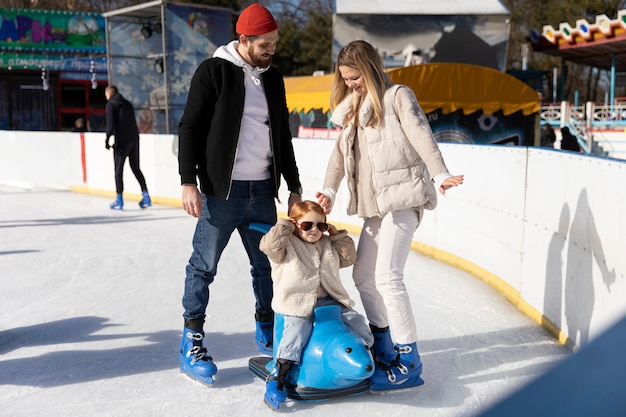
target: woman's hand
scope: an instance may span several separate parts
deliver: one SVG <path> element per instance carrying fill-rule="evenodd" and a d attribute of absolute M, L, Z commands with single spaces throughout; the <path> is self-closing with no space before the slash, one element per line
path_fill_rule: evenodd
<path fill-rule="evenodd" d="M 316 192 L 315 196 L 316 196 L 318 200 L 318 204 L 321 206 L 324 211 L 324 214 L 327 215 L 331 212 L 333 207 L 333 203 L 331 199 L 325 195 L 320 192 Z"/>
<path fill-rule="evenodd" d="M 464 176 L 462 175 L 456 175 L 458 176 L 453 176 L 445 179 L 442 183 L 439 189 L 440 193 L 445 196 L 445 191 L 450 188 L 453 187 L 460 185 L 463 183 Z"/>

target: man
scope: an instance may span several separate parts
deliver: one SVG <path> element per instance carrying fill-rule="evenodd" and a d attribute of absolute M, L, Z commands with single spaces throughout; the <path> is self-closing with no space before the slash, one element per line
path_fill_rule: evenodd
<path fill-rule="evenodd" d="M 85 119 L 81 117 L 82 118 L 77 118 L 75 121 L 74 126 L 72 130 L 74 132 L 86 132 L 87 130 L 85 126 Z"/>
<path fill-rule="evenodd" d="M 183 302 L 184 328 L 180 352 L 181 370 L 192 378 L 211 385 L 217 369 L 204 344 L 204 324 L 209 298 L 209 285 L 213 282 L 221 255 L 235 228 L 241 237 L 251 265 L 252 284 L 255 297 L 256 341 L 260 351 L 271 355 L 274 314 L 271 308 L 272 286 L 269 260 L 258 248 L 262 233 L 249 227 L 251 223 L 275 224 L 277 218 L 275 205 L 282 174 L 290 191 L 288 207 L 301 199 L 301 187 L 291 139 L 283 78 L 275 67 L 270 66 L 278 38 L 278 25 L 269 11 L 259 4 L 253 4 L 241 12 L 236 25 L 238 39 L 218 48 L 213 57 L 200 64 L 192 80 L 185 110 L 179 125 L 179 172 L 181 176 L 183 209 L 190 215 L 198 219 L 193 241 L 194 250 L 187 266 Z"/>
<path fill-rule="evenodd" d="M 134 109 L 133 105 L 120 94 L 115 86 L 110 85 L 105 88 L 105 96 L 107 100 L 106 109 L 106 134 L 105 147 L 108 151 L 112 146 L 114 155 L 114 167 L 117 198 L 109 207 L 114 210 L 123 210 L 123 170 L 127 157 L 132 171 L 140 185 L 142 193 L 142 200 L 138 203 L 141 209 L 151 206 L 151 201 L 144 176 L 140 169 L 139 146 L 139 134 L 136 122 Z M 110 144 L 110 137 L 114 136 L 114 145 Z"/>
<path fill-rule="evenodd" d="M 556 135 L 553 129 L 550 124 L 547 123 L 542 126 L 540 137 L 540 146 L 548 148 L 554 148 L 554 144 L 556 140 Z"/>

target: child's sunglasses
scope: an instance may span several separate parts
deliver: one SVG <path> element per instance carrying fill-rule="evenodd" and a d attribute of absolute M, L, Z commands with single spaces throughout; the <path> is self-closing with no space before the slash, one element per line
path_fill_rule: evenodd
<path fill-rule="evenodd" d="M 308 221 L 305 221 L 297 224 L 298 227 L 304 231 L 308 231 L 315 225 L 319 231 L 324 232 L 326 232 L 329 228 L 329 224 L 325 222 L 320 222 L 316 223 Z"/>

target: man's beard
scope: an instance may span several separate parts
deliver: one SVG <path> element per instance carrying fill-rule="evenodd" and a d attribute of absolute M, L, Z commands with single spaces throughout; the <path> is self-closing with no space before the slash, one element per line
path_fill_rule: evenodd
<path fill-rule="evenodd" d="M 271 64 L 272 56 L 272 55 L 267 54 L 267 56 L 259 55 L 255 54 L 254 50 L 252 46 L 251 45 L 248 49 L 248 54 L 254 66 L 261 68 L 265 68 L 269 66 Z"/>

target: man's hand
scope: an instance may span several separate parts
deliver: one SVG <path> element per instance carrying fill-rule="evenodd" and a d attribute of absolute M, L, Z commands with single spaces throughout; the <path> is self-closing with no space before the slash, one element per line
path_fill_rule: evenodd
<path fill-rule="evenodd" d="M 291 211 L 291 208 L 295 203 L 303 201 L 301 195 L 292 193 L 291 192 L 288 201 L 288 217 Z"/>
<path fill-rule="evenodd" d="M 105 148 L 108 150 L 112 148 L 115 148 L 115 135 L 111 135 L 111 136 L 106 137 L 105 142 Z M 113 139 L 113 144 L 110 144 L 110 140 Z"/>
<path fill-rule="evenodd" d="M 183 209 L 190 215 L 196 218 L 200 216 L 202 209 L 202 197 L 196 185 L 194 184 L 182 184 L 182 201 Z"/>

